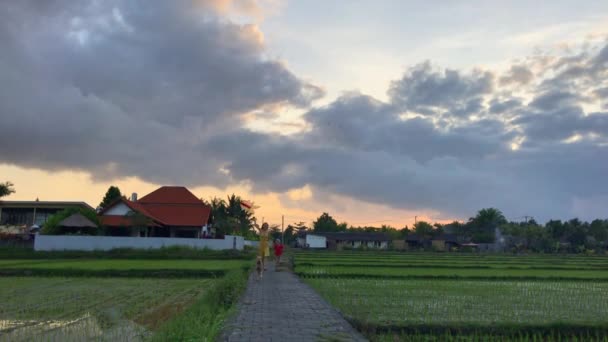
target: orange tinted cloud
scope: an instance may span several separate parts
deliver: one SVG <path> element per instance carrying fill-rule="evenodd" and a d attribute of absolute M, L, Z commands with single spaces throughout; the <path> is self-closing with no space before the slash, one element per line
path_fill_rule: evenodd
<path fill-rule="evenodd" d="M 363 225 L 378 226 L 385 224 L 400 228 L 407 224 L 411 226 L 417 214 L 419 220 L 427 220 L 433 222 L 433 212 L 399 210 L 338 195 L 330 195 L 314 196 L 315 189 L 308 185 L 297 189 L 292 189 L 284 194 L 274 193 L 253 193 L 248 185 L 243 184 L 228 187 L 223 189 L 207 186 L 189 188 L 195 195 L 206 200 L 215 197 L 226 198 L 226 196 L 233 193 L 253 202 L 260 207 L 255 214 L 258 219 L 274 224 L 280 224 L 283 215 L 286 225 L 302 221 L 309 225 L 323 212 L 328 212 L 339 222 L 347 222 L 354 225 Z M 79 171 L 64 171 L 52 172 L 34 169 L 28 169 L 0 163 L 0 181 L 12 181 L 15 185 L 16 193 L 4 198 L 6 200 L 57 200 L 84 201 L 94 207 L 98 205 L 110 184 L 118 186 L 124 195 L 129 196 L 135 191 L 141 197 L 154 190 L 161 185 L 143 181 L 136 177 L 122 178 L 107 182 L 96 182 L 87 173 Z"/>

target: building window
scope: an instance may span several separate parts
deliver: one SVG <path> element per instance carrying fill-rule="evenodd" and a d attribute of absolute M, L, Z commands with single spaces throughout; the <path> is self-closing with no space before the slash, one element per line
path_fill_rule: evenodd
<path fill-rule="evenodd" d="M 28 225 L 28 215 L 31 220 L 33 214 L 33 210 L 21 209 L 3 209 L 2 216 L 2 224 L 9 225 Z"/>

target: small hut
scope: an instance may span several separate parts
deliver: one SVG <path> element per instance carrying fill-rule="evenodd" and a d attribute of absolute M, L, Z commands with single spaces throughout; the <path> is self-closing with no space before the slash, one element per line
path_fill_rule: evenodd
<path fill-rule="evenodd" d="M 89 219 L 80 213 L 75 213 L 62 220 L 58 225 L 64 229 L 61 229 L 65 232 L 80 234 L 95 234 L 97 230 L 98 226 L 93 222 Z"/>

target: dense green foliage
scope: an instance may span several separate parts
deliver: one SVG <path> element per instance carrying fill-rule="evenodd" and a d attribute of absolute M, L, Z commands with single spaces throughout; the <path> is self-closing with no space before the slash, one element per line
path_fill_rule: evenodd
<path fill-rule="evenodd" d="M 573 253 L 601 253 L 608 250 L 608 220 L 597 219 L 590 222 L 584 222 L 576 218 L 566 221 L 552 220 L 543 225 L 527 217 L 524 222 L 508 222 L 502 212 L 495 208 L 486 208 L 480 210 L 475 216 L 470 218 L 465 224 L 457 221 L 447 224 L 418 221 L 410 228 L 406 227 L 399 229 L 385 225 L 378 227 L 358 227 L 350 226 L 346 223 L 339 224 L 329 213 L 323 213 L 314 223 L 313 232 L 332 232 L 336 231 L 353 232 L 366 232 L 387 233 L 392 240 L 403 240 L 408 234 L 416 234 L 419 238 L 429 240 L 422 248 L 432 249 L 430 241 L 444 234 L 453 235 L 460 244 L 469 242 L 485 244 L 497 243 L 493 248 L 497 250 L 511 252 Z M 499 241 L 495 241 L 498 234 L 500 237 Z"/>
<path fill-rule="evenodd" d="M 584 222 L 577 219 L 573 219 L 568 221 L 552 220 L 546 223 L 544 226 L 532 221 L 520 223 L 510 223 L 502 225 L 500 229 L 505 236 L 506 250 L 521 252 L 526 251 L 552 253 L 556 252 L 585 253 L 600 253 L 608 248 L 608 220 L 601 220 L 597 219 L 590 222 Z"/>
<path fill-rule="evenodd" d="M 15 192 L 13 183 L 7 181 L 8 182 L 3 183 L 0 183 L 0 198 L 7 196 Z"/>
<path fill-rule="evenodd" d="M 77 207 L 69 207 L 53 215 L 45 222 L 40 234 L 51 235 L 69 235 L 73 234 L 82 235 L 104 235 L 104 230 L 101 226 L 100 220 L 95 211 L 90 209 Z M 92 222 L 97 225 L 97 227 L 77 228 L 62 227 L 60 224 L 63 220 L 76 213 L 80 213 Z"/>
<path fill-rule="evenodd" d="M 205 203 L 212 207 L 212 217 L 213 225 L 216 229 L 218 235 L 238 235 L 250 239 L 256 237 L 255 226 L 256 219 L 251 211 L 243 210 L 240 197 L 233 194 L 227 197 L 227 201 L 217 197 L 212 198 L 209 202 Z"/>
<path fill-rule="evenodd" d="M 291 245 L 295 244 L 299 232 L 304 232 L 308 230 L 308 228 L 305 223 L 306 222 L 298 222 L 296 223 L 287 225 L 287 227 L 286 227 L 283 235 L 284 239 L 284 244 Z"/>
<path fill-rule="evenodd" d="M 338 309 L 358 328 L 372 340 L 460 340 L 468 338 L 482 340 L 525 340 L 529 337 L 544 340 L 566 340 L 595 338 L 599 340 L 608 339 L 608 263 L 606 256 L 557 255 L 540 255 L 522 256 L 496 255 L 375 252 L 300 252 L 295 255 L 295 272 Z"/>
<path fill-rule="evenodd" d="M 115 201 L 123 196 L 119 188 L 115 186 L 110 186 L 107 191 L 99 205 L 99 207 L 104 208 Z"/>
<path fill-rule="evenodd" d="M 345 227 L 341 227 L 334 218 L 327 213 L 323 213 L 318 219 L 313 222 L 313 232 L 332 232 L 343 231 Z"/>

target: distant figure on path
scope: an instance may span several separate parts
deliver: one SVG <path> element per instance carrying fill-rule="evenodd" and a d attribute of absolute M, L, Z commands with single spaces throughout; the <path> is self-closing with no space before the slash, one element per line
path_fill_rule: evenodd
<path fill-rule="evenodd" d="M 274 245 L 275 265 L 275 270 L 278 268 L 282 254 L 283 254 L 284 246 L 281 242 L 280 239 L 276 239 Z"/>
<path fill-rule="evenodd" d="M 263 270 L 266 270 L 265 265 L 265 258 L 269 256 L 270 256 L 269 250 L 268 239 L 269 230 L 269 226 L 267 223 L 263 223 L 261 228 L 259 231 L 260 238 L 259 245 L 259 255 L 261 258 Z"/>
<path fill-rule="evenodd" d="M 259 256 L 258 255 L 256 262 L 257 279 L 260 280 L 262 279 L 263 275 L 263 265 L 262 258 Z"/>

